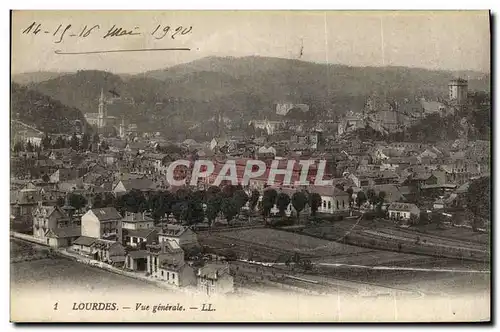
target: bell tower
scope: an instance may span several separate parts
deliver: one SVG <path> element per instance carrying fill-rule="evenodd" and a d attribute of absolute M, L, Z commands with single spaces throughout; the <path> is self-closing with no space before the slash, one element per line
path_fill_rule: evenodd
<path fill-rule="evenodd" d="M 103 89 L 101 89 L 101 92 L 99 100 L 98 113 L 98 128 L 102 128 L 106 126 L 106 121 L 107 117 L 105 105 L 105 101 Z"/>

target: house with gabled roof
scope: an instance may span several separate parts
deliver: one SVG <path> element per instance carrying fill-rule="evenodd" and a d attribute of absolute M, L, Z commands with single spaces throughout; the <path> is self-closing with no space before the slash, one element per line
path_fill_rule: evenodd
<path fill-rule="evenodd" d="M 343 214 L 349 211 L 349 194 L 346 192 L 334 186 L 325 186 L 313 185 L 308 188 L 309 193 L 318 193 L 321 197 L 322 202 L 319 208 L 318 207 L 318 212 L 322 213 L 337 214 Z"/>
<path fill-rule="evenodd" d="M 47 233 L 49 230 L 53 230 L 57 228 L 62 228 L 70 226 L 70 219 L 68 215 L 62 209 L 56 205 L 43 205 L 40 201 L 38 205 L 33 212 L 33 236 L 41 240 L 47 244 L 50 244 L 49 238 L 47 237 Z"/>
<path fill-rule="evenodd" d="M 133 190 L 138 190 L 143 192 L 147 192 L 152 191 L 156 188 L 156 184 L 152 180 L 144 178 L 138 179 L 121 180 L 114 186 L 113 191 L 115 195 L 119 196 L 124 194 Z"/>
<path fill-rule="evenodd" d="M 164 277 L 159 270 L 162 264 L 166 261 L 171 264 L 184 264 L 184 251 L 179 245 L 176 241 L 170 240 L 164 240 L 156 243 L 148 244 L 146 247 L 149 253 L 147 260 L 147 272 L 156 277 Z"/>
<path fill-rule="evenodd" d="M 91 209 L 84 214 L 81 218 L 82 231 L 82 235 L 95 238 L 118 241 L 122 241 L 122 217 L 114 207 L 105 207 L 101 208 Z"/>
<path fill-rule="evenodd" d="M 167 224 L 166 226 L 162 227 L 158 234 L 158 238 L 160 243 L 164 241 L 173 241 L 177 243 L 181 248 L 188 248 L 193 247 L 199 245 L 196 233 L 189 228 L 185 226 L 179 225 Z"/>
<path fill-rule="evenodd" d="M 49 246 L 56 248 L 66 247 L 70 247 L 76 239 L 78 239 L 81 235 L 81 226 L 77 225 L 65 227 L 60 227 L 47 230 L 45 236 L 48 240 Z"/>
<path fill-rule="evenodd" d="M 389 205 L 388 210 L 389 218 L 396 221 L 405 220 L 409 220 L 412 216 L 419 217 L 420 215 L 420 210 L 415 204 L 409 203 L 405 203 L 395 202 Z"/>

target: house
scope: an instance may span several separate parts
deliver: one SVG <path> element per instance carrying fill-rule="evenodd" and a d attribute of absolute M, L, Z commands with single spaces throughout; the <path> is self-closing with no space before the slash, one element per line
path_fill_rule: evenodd
<path fill-rule="evenodd" d="M 15 190 L 10 190 L 10 198 L 11 214 L 17 217 L 21 217 L 24 216 L 31 220 L 33 216 L 33 212 L 35 208 L 39 205 L 38 201 L 43 201 L 42 195 L 38 189 L 27 189 Z"/>
<path fill-rule="evenodd" d="M 60 207 L 56 206 L 45 206 L 40 202 L 37 208 L 33 212 L 33 236 L 49 244 L 49 239 L 46 235 L 48 231 L 53 229 L 66 227 L 70 225 L 70 218 L 66 214 Z"/>
<path fill-rule="evenodd" d="M 147 259 L 150 253 L 146 250 L 134 250 L 128 252 L 125 257 L 125 268 L 135 271 L 146 271 L 147 267 Z"/>
<path fill-rule="evenodd" d="M 178 287 L 184 287 L 190 285 L 196 285 L 197 279 L 193 268 L 184 262 L 180 263 L 175 263 L 167 261 L 163 261 L 159 269 L 160 276 L 158 278 L 164 281 L 169 284 L 174 285 Z"/>
<path fill-rule="evenodd" d="M 225 264 L 216 264 L 210 263 L 199 269 L 196 275 L 197 279 L 197 288 L 199 292 L 206 294 L 210 296 L 218 294 L 224 294 L 229 293 L 234 291 L 234 282 L 233 278 L 230 274 L 229 265 Z"/>
<path fill-rule="evenodd" d="M 310 193 L 318 193 L 321 197 L 322 201 L 321 205 L 318 209 L 318 212 L 323 213 L 338 214 L 343 215 L 349 211 L 349 194 L 346 192 L 336 187 L 332 186 L 311 186 L 308 188 Z"/>
<path fill-rule="evenodd" d="M 84 256 L 92 256 L 93 249 L 92 245 L 97 239 L 92 237 L 84 236 L 80 236 L 74 241 L 73 242 L 71 247 L 72 251 L 74 251 Z"/>
<path fill-rule="evenodd" d="M 155 228 L 144 229 L 123 229 L 122 233 L 123 239 L 123 243 L 128 246 L 142 248 L 142 246 L 156 242 L 158 237 L 158 232 Z"/>
<path fill-rule="evenodd" d="M 69 247 L 74 243 L 74 241 L 81 236 L 81 228 L 78 224 L 73 226 L 70 226 L 58 228 L 48 229 L 46 232 L 45 236 L 48 240 L 48 245 L 54 248 Z"/>
<path fill-rule="evenodd" d="M 432 172 L 426 171 L 428 172 L 414 172 L 404 181 L 404 185 L 413 186 L 420 188 L 425 185 L 436 185 L 438 181 L 438 179 Z"/>
<path fill-rule="evenodd" d="M 388 208 L 388 212 L 390 220 L 410 220 L 411 217 L 414 216 L 418 218 L 420 215 L 420 210 L 415 204 L 394 202 L 395 203 L 390 204 Z"/>
<path fill-rule="evenodd" d="M 154 182 L 150 179 L 140 178 L 141 179 L 136 179 L 122 180 L 117 183 L 113 189 L 113 193 L 117 196 L 119 196 L 131 191 L 132 190 L 138 190 L 144 192 L 148 192 L 154 190 L 156 186 Z"/>
<path fill-rule="evenodd" d="M 145 229 L 150 229 L 154 227 L 154 220 L 151 218 L 145 215 L 145 213 L 132 213 L 126 212 L 126 213 L 122 220 L 122 229 L 134 230 Z"/>
<path fill-rule="evenodd" d="M 199 245 L 198 242 L 196 233 L 189 228 L 184 226 L 178 225 L 168 224 L 160 230 L 158 236 L 160 243 L 164 241 L 175 241 L 180 247 L 185 248 L 189 248 L 194 247 Z"/>
<path fill-rule="evenodd" d="M 92 237 L 102 239 L 121 241 L 122 237 L 122 217 L 114 207 L 106 207 L 104 208 L 91 209 L 81 217 L 82 232 L 82 236 Z"/>
<path fill-rule="evenodd" d="M 158 244 L 148 245 L 147 247 L 150 254 L 147 259 L 147 272 L 153 276 L 168 283 L 179 287 L 196 284 L 196 277 L 193 268 L 186 264 L 184 258 L 184 252 L 178 244 L 174 241 L 163 241 Z"/>
<path fill-rule="evenodd" d="M 120 260 L 126 255 L 125 247 L 120 243 L 116 241 L 105 240 L 101 239 L 97 239 L 91 244 L 92 254 L 94 259 L 106 262 L 111 262 L 115 261 Z"/>
<path fill-rule="evenodd" d="M 177 242 L 170 240 L 166 240 L 161 242 L 151 244 L 146 246 L 149 253 L 147 259 L 147 272 L 155 277 L 159 277 L 161 274 L 159 271 L 163 261 L 168 261 L 175 264 L 184 263 L 184 252 Z"/>
<path fill-rule="evenodd" d="M 348 178 L 352 180 L 357 187 L 366 187 L 375 185 L 390 184 L 396 184 L 399 180 L 399 176 L 394 171 L 388 170 L 382 171 L 365 172 L 353 174 L 349 174 Z"/>

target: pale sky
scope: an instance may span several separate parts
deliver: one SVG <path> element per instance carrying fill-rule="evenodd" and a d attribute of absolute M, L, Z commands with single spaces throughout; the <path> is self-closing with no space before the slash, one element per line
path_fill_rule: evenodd
<path fill-rule="evenodd" d="M 277 12 L 181 11 L 15 11 L 12 20 L 12 73 L 39 71 L 72 71 L 88 69 L 104 70 L 116 73 L 136 73 L 163 68 L 209 56 L 245 56 L 252 55 L 302 59 L 307 61 L 358 66 L 402 66 L 449 70 L 471 70 L 490 72 L 490 48 L 489 13 L 485 11 L 426 12 L 422 11 L 395 12 L 283 11 Z M 191 51 L 144 52 L 80 55 L 65 55 L 55 54 L 56 49 L 67 52 L 146 48 L 174 48 L 178 47 L 191 48 Z M 173 38 L 154 39 L 151 34 L 159 24 L 163 26 L 170 25 L 172 31 L 180 25 L 186 28 L 193 26 L 190 34 Z M 142 35 L 102 38 L 113 25 L 128 30 L 139 31 Z M 34 35 L 34 27 L 29 34 L 21 33 L 34 22 L 41 24 L 40 32 Z M 99 24 L 86 38 L 78 36 L 86 24 L 88 28 Z M 71 24 L 61 43 L 56 43 L 67 24 Z M 53 35 L 60 24 L 60 29 Z M 303 44 L 302 57 L 300 51 Z"/>

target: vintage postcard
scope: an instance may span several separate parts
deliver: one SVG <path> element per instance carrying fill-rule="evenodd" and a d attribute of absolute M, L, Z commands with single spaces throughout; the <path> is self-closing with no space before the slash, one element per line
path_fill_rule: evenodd
<path fill-rule="evenodd" d="M 32 11 L 11 11 L 10 196 L 10 316 L 11 322 L 490 322 L 491 292 L 491 133 L 490 12 L 484 11 Z"/>

